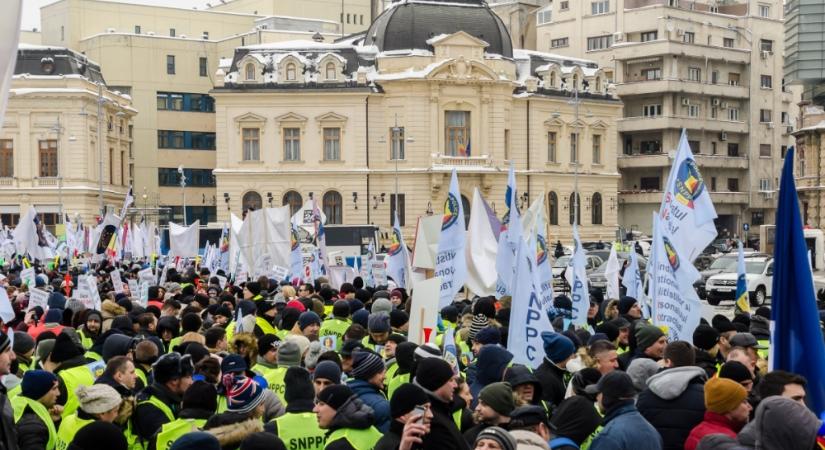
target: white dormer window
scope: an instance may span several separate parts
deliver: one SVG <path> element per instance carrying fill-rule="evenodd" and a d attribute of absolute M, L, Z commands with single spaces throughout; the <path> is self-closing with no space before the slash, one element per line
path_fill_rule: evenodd
<path fill-rule="evenodd" d="M 572 87 L 574 90 L 578 90 L 579 84 L 579 79 L 577 74 L 574 74 L 572 78 Z"/>
<path fill-rule="evenodd" d="M 325 67 L 326 75 L 326 80 L 335 80 L 336 78 L 336 68 L 334 63 L 332 62 L 328 62 Z"/>
<path fill-rule="evenodd" d="M 250 63 L 247 63 L 245 67 L 245 80 L 248 81 L 254 81 L 255 79 L 255 68 L 254 64 Z"/>
<path fill-rule="evenodd" d="M 296 79 L 296 67 L 294 63 L 288 63 L 286 67 L 286 80 L 289 81 L 295 81 Z"/>

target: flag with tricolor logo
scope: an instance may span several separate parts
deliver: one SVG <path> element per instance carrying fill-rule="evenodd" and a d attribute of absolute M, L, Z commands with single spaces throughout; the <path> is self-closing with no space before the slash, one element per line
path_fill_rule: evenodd
<path fill-rule="evenodd" d="M 737 276 L 735 302 L 735 308 L 737 314 L 742 312 L 746 313 L 750 313 L 750 304 L 749 300 L 746 276 L 746 267 L 744 259 L 744 254 L 742 241 L 738 240 L 738 253 Z"/>

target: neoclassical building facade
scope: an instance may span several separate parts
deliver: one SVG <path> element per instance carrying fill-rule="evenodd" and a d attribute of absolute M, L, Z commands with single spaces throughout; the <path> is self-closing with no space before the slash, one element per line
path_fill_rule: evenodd
<path fill-rule="evenodd" d="M 617 226 L 617 210 L 616 123 L 622 108 L 601 69 L 594 62 L 544 53 L 513 49 L 506 28 L 484 2 L 478 0 L 397 2 L 383 12 L 366 32 L 335 43 L 301 41 L 240 47 L 218 71 L 214 88 L 217 150 L 215 176 L 219 201 L 218 222 L 227 222 L 230 212 L 239 215 L 249 207 L 289 204 L 296 208 L 311 197 L 324 209 L 329 224 L 375 224 L 388 231 L 396 207 L 406 236 L 413 236 L 418 216 L 442 213 L 452 169 L 457 170 L 467 216 L 476 186 L 500 217 L 504 212 L 506 180 L 510 161 L 515 165 L 520 203 L 524 209 L 539 195 L 544 201 L 551 239 L 570 242 L 574 192 L 578 188 L 580 229 L 583 239 L 612 239 Z"/>

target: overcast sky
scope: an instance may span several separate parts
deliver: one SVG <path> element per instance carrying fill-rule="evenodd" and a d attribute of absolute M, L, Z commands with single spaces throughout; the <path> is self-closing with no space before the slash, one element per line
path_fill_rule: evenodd
<path fill-rule="evenodd" d="M 40 7 L 53 3 L 58 0 L 23 0 L 23 8 L 21 29 L 26 30 L 30 30 L 33 28 L 41 29 L 40 20 Z M 109 0 L 112 1 L 120 1 L 124 3 L 152 4 L 156 5 L 173 6 L 183 7 L 188 9 L 194 6 L 204 6 L 207 0 Z"/>

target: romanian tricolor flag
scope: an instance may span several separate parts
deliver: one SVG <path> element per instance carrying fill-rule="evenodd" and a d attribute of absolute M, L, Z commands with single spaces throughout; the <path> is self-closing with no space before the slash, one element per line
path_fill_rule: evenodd
<path fill-rule="evenodd" d="M 738 243 L 738 251 L 737 278 L 735 300 L 735 308 L 736 312 L 750 313 L 750 305 L 747 285 L 745 264 L 744 259 L 743 245 L 741 239 Z"/>

